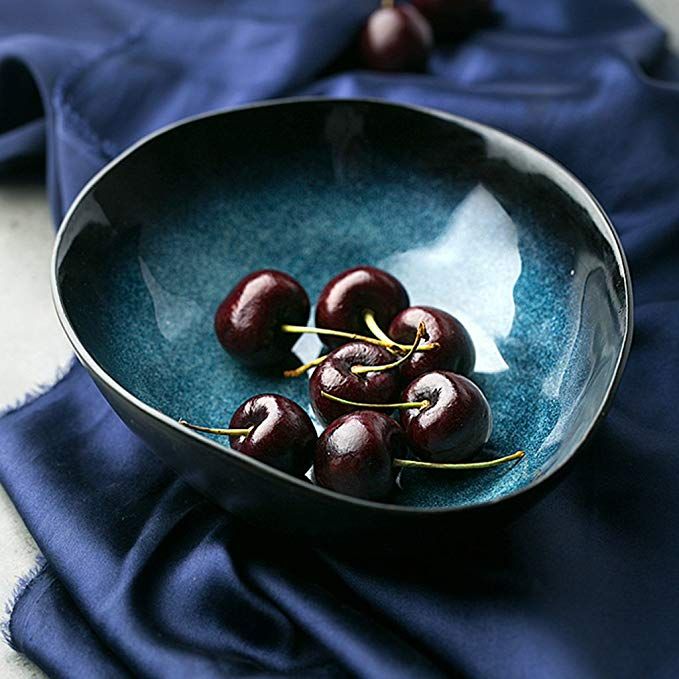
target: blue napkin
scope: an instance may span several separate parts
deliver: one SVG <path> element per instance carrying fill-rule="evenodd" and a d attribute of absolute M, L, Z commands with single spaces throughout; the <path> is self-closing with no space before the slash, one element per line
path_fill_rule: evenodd
<path fill-rule="evenodd" d="M 665 47 L 663 33 L 631 3 L 620 0 L 498 1 L 502 22 L 459 45 L 438 46 L 425 73 L 382 74 L 332 68 L 375 3 L 359 0 L 174 1 L 35 0 L 3 7 L 0 28 L 0 167 L 47 148 L 50 195 L 58 217 L 88 177 L 121 149 L 155 127 L 188 114 L 256 99 L 295 94 L 374 96 L 436 107 L 491 123 L 524 138 L 558 158 L 592 189 L 614 220 L 630 260 L 635 286 L 636 331 L 633 350 L 614 406 L 586 452 L 574 461 L 566 478 L 522 518 L 471 545 L 452 542 L 437 555 L 389 557 L 332 555 L 256 530 L 215 508 L 163 466 L 117 419 L 81 367 L 75 367 L 49 392 L 0 419 L 0 477 L 47 559 L 17 596 L 8 630 L 14 645 L 55 677 L 359 676 L 364 677 L 679 677 L 679 458 L 679 419 L 675 414 L 679 379 L 679 68 Z"/>

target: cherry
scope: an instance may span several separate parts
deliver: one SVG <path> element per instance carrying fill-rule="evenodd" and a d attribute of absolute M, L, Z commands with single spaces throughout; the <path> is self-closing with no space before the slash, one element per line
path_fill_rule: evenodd
<path fill-rule="evenodd" d="M 317 485 L 345 494 L 370 500 L 382 500 L 387 498 L 393 489 L 398 467 L 458 470 L 465 469 L 470 470 L 487 468 L 524 457 L 523 451 L 497 459 L 480 462 L 456 464 L 438 464 L 400 458 L 406 451 L 406 440 L 403 432 L 395 420 L 383 414 L 372 411 L 356 411 L 343 416 L 330 424 L 318 439 L 314 456 L 314 475 Z"/>
<path fill-rule="evenodd" d="M 370 15 L 360 37 L 359 54 L 364 65 L 370 68 L 383 71 L 394 71 L 422 65 L 431 49 L 433 41 L 432 28 L 416 7 L 409 4 L 394 6 L 393 1 L 383 0 L 382 6 Z"/>
<path fill-rule="evenodd" d="M 309 382 L 310 402 L 315 413 L 322 422 L 327 423 L 358 408 L 344 400 L 349 399 L 361 402 L 365 401 L 376 402 L 393 400 L 398 395 L 399 385 L 397 371 L 391 370 L 367 371 L 363 368 L 385 365 L 393 356 L 384 348 L 361 342 L 352 342 L 333 350 L 315 370 Z"/>
<path fill-rule="evenodd" d="M 436 38 L 441 40 L 459 38 L 464 36 L 476 27 L 488 22 L 492 14 L 491 10 L 492 4 L 490 0 L 411 0 L 412 3 L 430 23 Z"/>
<path fill-rule="evenodd" d="M 254 272 L 245 277 L 235 286 L 218 307 L 214 321 L 215 331 L 220 342 L 229 354 L 244 365 L 255 367 L 270 367 L 284 362 L 298 338 L 296 334 L 285 333 L 283 324 L 306 324 L 310 311 L 310 302 L 305 290 L 294 278 L 283 272 L 268 269 Z"/>
<path fill-rule="evenodd" d="M 470 380 L 463 376 L 447 371 L 435 371 L 420 376 L 408 385 L 402 395 L 402 402 L 416 404 L 410 408 L 402 407 L 401 423 L 410 446 L 420 458 L 434 462 L 455 462 L 468 459 L 482 447 L 489 439 L 492 428 L 492 416 L 489 404 L 480 389 Z"/>
<path fill-rule="evenodd" d="M 303 477 L 311 465 L 317 437 L 316 431 L 308 414 L 296 403 L 282 396 L 274 394 L 260 394 L 246 400 L 234 413 L 231 419 L 229 429 L 221 429 L 194 425 L 180 419 L 180 424 L 197 431 L 220 435 L 229 436 L 232 448 L 248 456 L 295 476 Z"/>
<path fill-rule="evenodd" d="M 363 266 L 347 270 L 332 279 L 321 291 L 316 308 L 316 325 L 325 328 L 356 333 L 362 332 L 366 326 L 383 342 L 394 344 L 379 328 L 388 326 L 394 316 L 409 305 L 409 297 L 403 285 L 389 273 L 373 267 Z M 329 336 L 326 342 L 331 348 L 342 344 L 343 338 Z"/>
<path fill-rule="evenodd" d="M 453 316 L 442 310 L 425 306 L 404 308 L 391 322 L 388 333 L 389 337 L 401 343 L 411 341 L 420 324 L 424 324 L 427 340 L 439 346 L 430 351 L 416 353 L 401 365 L 400 370 L 405 382 L 410 382 L 420 375 L 436 370 L 450 371 L 468 376 L 473 371 L 475 360 L 475 350 L 471 338 L 462 324 Z"/>
<path fill-rule="evenodd" d="M 406 441 L 402 430 L 395 420 L 383 414 L 369 411 L 361 411 L 348 414 L 332 422 L 319 437 L 314 457 L 314 478 L 320 486 L 345 494 L 366 499 L 378 500 L 386 498 L 393 488 L 395 474 L 392 460 L 395 456 L 405 454 Z"/>

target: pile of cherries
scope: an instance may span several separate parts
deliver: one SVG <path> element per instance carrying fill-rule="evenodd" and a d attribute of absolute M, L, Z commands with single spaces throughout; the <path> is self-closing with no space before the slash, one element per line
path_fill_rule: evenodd
<path fill-rule="evenodd" d="M 410 305 L 408 294 L 400 282 L 387 272 L 371 267 L 356 267 L 338 275 L 323 288 L 316 306 L 316 327 L 307 326 L 311 303 L 303 287 L 287 273 L 262 269 L 243 278 L 219 305 L 214 322 L 217 338 L 230 355 L 244 365 L 255 369 L 280 370 L 290 363 L 291 351 L 301 333 L 315 333 L 323 338 L 330 352 L 282 374 L 294 378 L 314 369 L 309 384 L 310 403 L 319 421 L 328 426 L 319 438 L 308 414 L 292 400 L 276 394 L 255 395 L 235 411 L 227 430 L 179 422 L 197 431 L 229 436 L 233 449 L 301 478 L 313 463 L 314 479 L 319 485 L 348 495 L 375 500 L 386 499 L 393 490 L 398 468 L 480 469 L 523 457 L 522 451 L 498 459 L 476 462 L 468 462 L 488 441 L 493 426 L 490 406 L 478 386 L 468 378 L 475 364 L 475 350 L 468 332 L 456 318 L 439 308 Z M 400 423 L 389 415 L 394 411 L 400 411 Z M 408 449 L 419 459 L 406 458 Z"/>

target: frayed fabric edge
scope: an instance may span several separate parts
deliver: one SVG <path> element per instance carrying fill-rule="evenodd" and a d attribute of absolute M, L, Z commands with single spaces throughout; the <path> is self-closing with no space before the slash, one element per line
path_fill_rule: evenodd
<path fill-rule="evenodd" d="M 51 389 L 55 387 L 67 377 L 78 362 L 76 357 L 73 354 L 66 363 L 58 367 L 54 378 L 51 382 L 40 384 L 27 392 L 25 396 L 19 399 L 14 403 L 5 407 L 0 409 L 0 417 L 16 412 L 30 405 L 42 396 L 48 393 Z"/>
<path fill-rule="evenodd" d="M 19 601 L 34 581 L 44 570 L 47 565 L 47 561 L 43 555 L 39 554 L 34 565 L 22 576 L 18 580 L 9 599 L 5 604 L 3 618 L 0 622 L 0 634 L 7 645 L 19 654 L 21 652 L 15 643 L 12 635 L 11 628 L 12 616 Z"/>
<path fill-rule="evenodd" d="M 44 570 L 48 563 L 42 554 L 38 554 L 34 564 L 24 575 L 19 577 L 8 600 L 4 604 L 3 616 L 0 622 L 0 635 L 6 644 L 16 652 L 21 652 L 14 641 L 11 630 L 12 617 L 18 603 L 35 580 Z M 13 404 L 0 410 L 0 417 L 14 413 L 30 405 L 53 389 L 67 377 L 78 363 L 77 359 L 73 354 L 66 363 L 58 367 L 53 380 L 48 383 L 41 384 L 28 392 L 24 397 Z"/>

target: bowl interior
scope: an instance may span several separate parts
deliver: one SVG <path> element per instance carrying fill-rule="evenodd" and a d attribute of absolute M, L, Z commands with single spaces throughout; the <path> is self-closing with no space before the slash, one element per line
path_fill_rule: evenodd
<path fill-rule="evenodd" d="M 345 268 L 367 263 L 389 270 L 405 284 L 413 303 L 438 306 L 461 318 L 473 337 L 478 355 L 475 377 L 493 408 L 494 428 L 489 450 L 498 455 L 524 449 L 528 457 L 514 466 L 467 474 L 408 471 L 394 502 L 418 507 L 457 507 L 490 501 L 523 488 L 571 455 L 596 418 L 615 377 L 626 334 L 627 313 L 623 264 L 604 218 L 582 188 L 553 163 L 522 143 L 481 127 L 411 109 L 378 103 L 317 101 L 261 107 L 210 116 L 174 128 L 140 146 L 100 178 L 72 213 L 58 262 L 58 281 L 66 315 L 88 353 L 121 387 L 170 417 L 226 427 L 234 409 L 253 393 L 279 392 L 307 406 L 307 378 L 287 380 L 242 369 L 223 352 L 213 333 L 213 314 L 221 299 L 242 276 L 255 269 L 274 267 L 298 277 L 313 300 L 328 279 Z M 295 348 L 302 361 L 317 356 L 322 345 L 312 336 L 305 336 Z"/>

